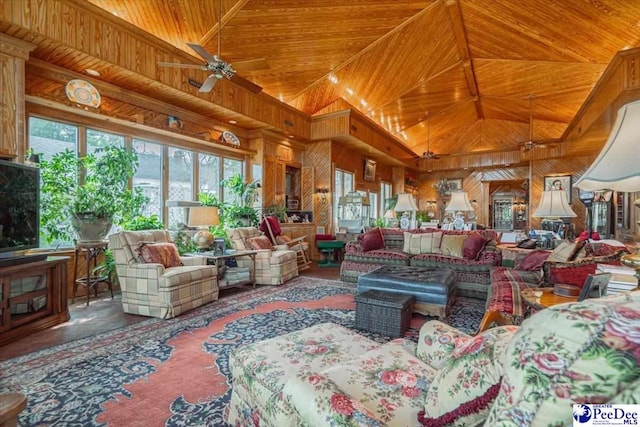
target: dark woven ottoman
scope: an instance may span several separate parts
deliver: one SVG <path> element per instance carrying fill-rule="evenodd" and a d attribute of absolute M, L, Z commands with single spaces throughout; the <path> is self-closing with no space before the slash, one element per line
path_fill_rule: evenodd
<path fill-rule="evenodd" d="M 384 266 L 358 277 L 357 293 L 373 290 L 391 292 L 414 296 L 416 300 L 413 311 L 426 315 L 435 316 L 445 320 L 448 315 L 450 306 L 454 302 L 456 294 L 456 287 L 455 274 L 451 269 L 410 266 Z"/>
<path fill-rule="evenodd" d="M 411 319 L 413 305 L 415 301 L 415 296 L 396 293 L 371 290 L 355 295 L 356 308 L 355 323 L 356 328 L 378 333 L 391 337 L 398 337 L 402 336 L 408 327 Z"/>

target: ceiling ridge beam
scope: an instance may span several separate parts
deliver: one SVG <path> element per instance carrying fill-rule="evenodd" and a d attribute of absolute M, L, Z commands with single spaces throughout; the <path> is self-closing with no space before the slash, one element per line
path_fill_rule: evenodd
<path fill-rule="evenodd" d="M 446 8 L 449 13 L 458 50 L 463 67 L 468 89 L 471 95 L 476 97 L 475 108 L 477 113 L 478 119 L 484 118 L 477 82 L 474 69 L 469 50 L 468 41 L 462 15 L 459 4 L 457 0 L 444 0 Z"/>
<path fill-rule="evenodd" d="M 411 23 L 420 17 L 437 4 L 437 2 L 433 2 L 428 6 L 420 11 L 389 31 L 349 58 L 328 72 L 324 74 L 306 87 L 294 95 L 287 98 L 285 102 L 290 102 L 300 96 L 309 89 L 325 80 L 332 74 L 341 70 L 383 42 L 392 35 L 402 30 Z"/>
<path fill-rule="evenodd" d="M 202 36 L 198 42 L 201 45 L 207 44 L 212 38 L 218 34 L 226 24 L 238 14 L 243 7 L 247 4 L 249 0 L 238 0 L 221 18 L 219 17 L 219 22 L 215 22 L 215 23 L 204 36 Z M 223 0 L 217 0 L 221 2 Z"/>

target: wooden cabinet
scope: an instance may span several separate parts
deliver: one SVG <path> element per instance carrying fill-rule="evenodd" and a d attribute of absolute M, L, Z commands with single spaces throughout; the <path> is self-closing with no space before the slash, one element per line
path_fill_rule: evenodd
<path fill-rule="evenodd" d="M 0 33 L 0 158 L 19 158 L 24 155 L 25 137 L 25 109 L 24 105 L 25 69 L 25 61 L 29 58 L 29 53 L 35 46 L 31 44 Z"/>
<path fill-rule="evenodd" d="M 43 329 L 65 322 L 69 319 L 67 300 L 67 257 L 50 257 L 44 260 L 0 268 L 0 345 Z"/>

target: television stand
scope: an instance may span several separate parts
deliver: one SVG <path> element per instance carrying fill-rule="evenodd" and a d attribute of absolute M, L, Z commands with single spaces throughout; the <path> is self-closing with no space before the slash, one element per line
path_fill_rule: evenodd
<path fill-rule="evenodd" d="M 0 258 L 0 268 L 29 263 L 34 262 L 42 261 L 47 258 L 47 254 L 29 254 L 25 255 L 22 255 L 3 258 Z"/>
<path fill-rule="evenodd" d="M 33 333 L 67 321 L 69 317 L 67 297 L 67 263 L 70 257 L 49 257 L 37 261 L 1 267 L 0 272 L 0 282 L 2 286 L 2 296 L 0 302 L 0 346 Z"/>

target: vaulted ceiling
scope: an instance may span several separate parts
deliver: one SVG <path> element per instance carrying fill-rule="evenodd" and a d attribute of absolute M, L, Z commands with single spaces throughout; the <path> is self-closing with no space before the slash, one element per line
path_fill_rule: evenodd
<path fill-rule="evenodd" d="M 638 46 L 640 39 L 640 1 L 630 0 L 222 0 L 98 0 L 88 1 L 191 55 L 195 65 L 204 62 L 186 43 L 199 43 L 212 53 L 217 53 L 219 40 L 221 58 L 231 63 L 264 58 L 270 68 L 239 73 L 245 78 L 261 86 L 264 92 L 312 116 L 345 108 L 345 102 L 367 115 L 419 156 L 428 149 L 441 155 L 472 152 L 507 151 L 522 148 L 532 132 L 534 141 L 559 139 L 617 51 Z M 208 73 L 196 71 L 204 81 Z"/>

